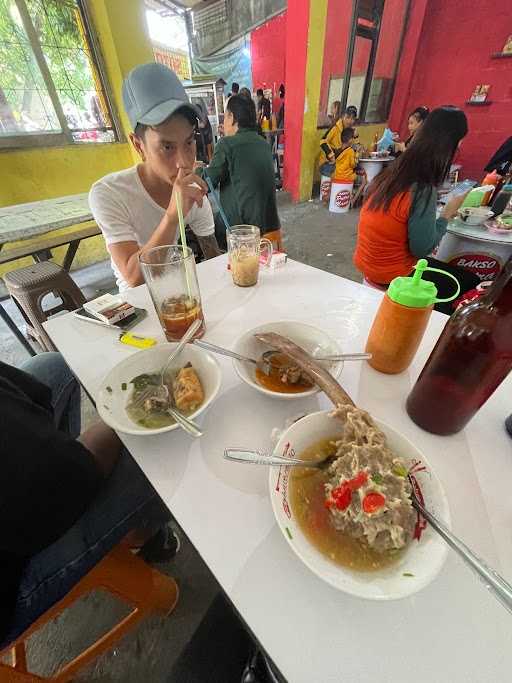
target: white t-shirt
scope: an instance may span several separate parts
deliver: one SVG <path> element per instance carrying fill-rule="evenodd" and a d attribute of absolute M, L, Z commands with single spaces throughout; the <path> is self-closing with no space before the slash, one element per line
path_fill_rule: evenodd
<path fill-rule="evenodd" d="M 104 236 L 107 245 L 134 240 L 140 247 L 146 244 L 165 214 L 165 210 L 155 202 L 145 189 L 139 176 L 136 165 L 128 169 L 112 173 L 102 178 L 93 185 L 89 194 L 89 203 L 91 211 Z M 195 204 L 184 219 L 197 236 L 206 236 L 214 234 L 214 219 L 209 200 L 204 196 L 202 208 Z M 130 288 L 111 258 L 112 266 L 120 292 Z"/>

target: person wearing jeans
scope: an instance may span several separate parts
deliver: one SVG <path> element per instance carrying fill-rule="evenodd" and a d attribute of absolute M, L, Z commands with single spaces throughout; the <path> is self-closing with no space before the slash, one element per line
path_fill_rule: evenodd
<path fill-rule="evenodd" d="M 30 359 L 19 370 L 0 361 L 0 522 L 2 529 L 0 548 L 2 579 L 0 583 L 0 647 L 4 647 L 18 637 L 40 616 L 58 601 L 114 547 L 129 535 L 133 545 L 143 545 L 142 557 L 163 561 L 174 554 L 167 528 L 170 513 L 113 431 L 101 422 L 93 425 L 80 436 L 80 387 L 59 353 L 44 353 Z"/>

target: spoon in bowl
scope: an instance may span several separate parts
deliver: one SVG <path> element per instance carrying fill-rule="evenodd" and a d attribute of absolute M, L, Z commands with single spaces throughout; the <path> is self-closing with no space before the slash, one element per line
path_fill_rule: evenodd
<path fill-rule="evenodd" d="M 490 567 L 481 559 L 456 536 L 430 511 L 426 508 L 417 494 L 415 483 L 413 479 L 409 475 L 409 480 L 411 484 L 411 501 L 413 506 L 423 517 L 430 525 L 478 576 L 489 591 L 509 612 L 512 612 L 512 586 L 503 577 Z"/>
<path fill-rule="evenodd" d="M 259 360 L 254 359 L 237 353 L 233 351 L 202 340 L 194 340 L 194 344 L 211 352 L 233 358 L 242 362 L 251 363 L 259 367 L 268 374 L 269 367 L 273 365 L 273 359 L 279 355 L 284 355 L 280 352 L 275 350 L 266 351 Z M 367 353 L 347 353 L 343 354 L 322 356 L 312 356 L 313 360 L 330 362 L 367 360 L 371 358 L 371 354 Z M 290 359 L 290 366 L 294 364 L 292 359 Z"/>
<path fill-rule="evenodd" d="M 291 458 L 268 454 L 259 451 L 237 448 L 227 448 L 224 452 L 224 458 L 229 460 L 247 464 L 251 464 L 271 466 L 280 466 L 284 465 L 288 466 L 318 469 L 322 470 L 326 469 L 337 459 L 337 455 L 330 455 L 320 461 L 304 460 L 295 458 Z"/>

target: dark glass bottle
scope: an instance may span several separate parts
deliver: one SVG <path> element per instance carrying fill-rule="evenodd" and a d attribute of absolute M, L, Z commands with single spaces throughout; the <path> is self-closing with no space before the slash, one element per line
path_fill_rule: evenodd
<path fill-rule="evenodd" d="M 446 325 L 407 400 L 407 412 L 414 422 L 427 431 L 442 435 L 449 435 L 461 430 L 491 395 L 512 369 L 512 256 L 494 283 L 483 297 L 455 312 Z"/>

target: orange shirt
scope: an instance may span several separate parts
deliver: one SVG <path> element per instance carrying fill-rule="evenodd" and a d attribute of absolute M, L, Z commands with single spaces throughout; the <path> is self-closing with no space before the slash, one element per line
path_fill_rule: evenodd
<path fill-rule="evenodd" d="M 354 170 L 357 165 L 357 161 L 356 154 L 352 147 L 348 147 L 340 153 L 337 158 L 335 164 L 334 178 L 338 180 L 343 180 L 347 182 L 353 182 L 356 177 Z"/>
<path fill-rule="evenodd" d="M 396 195 L 393 199 L 389 208 L 385 211 L 381 209 L 375 211 L 368 208 L 368 199 L 360 211 L 356 249 L 353 258 L 354 264 L 364 275 L 367 279 L 378 284 L 389 284 L 394 277 L 408 275 L 412 270 L 417 258 L 409 251 L 408 234 L 408 222 L 412 201 L 412 194 L 410 190 Z"/>

